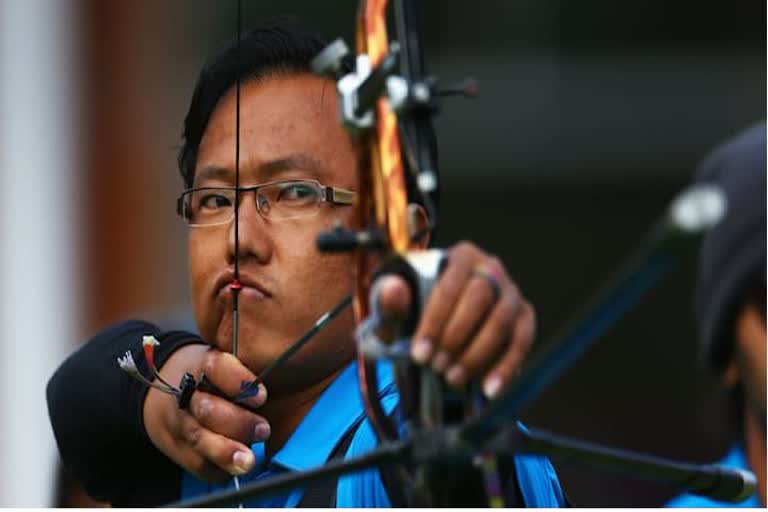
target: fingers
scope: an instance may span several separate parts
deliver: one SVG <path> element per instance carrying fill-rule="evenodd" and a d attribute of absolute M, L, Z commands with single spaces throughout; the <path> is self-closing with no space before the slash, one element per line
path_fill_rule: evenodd
<path fill-rule="evenodd" d="M 472 379 L 492 366 L 493 362 L 498 361 L 501 354 L 511 340 L 512 328 L 520 308 L 520 303 L 513 294 L 509 293 L 495 304 L 492 311 L 472 341 L 462 353 L 458 353 L 445 375 L 448 382 L 455 386 L 462 386 L 468 379 Z"/>
<path fill-rule="evenodd" d="M 241 475 L 251 470 L 256 462 L 249 446 L 253 443 L 266 441 L 271 433 L 270 425 L 264 418 L 223 398 L 198 390 L 192 395 L 188 411 L 182 411 L 182 452 L 186 459 L 183 466 L 206 480 L 218 480 L 223 475 Z M 206 353 L 201 370 L 211 382 L 226 395 L 232 397 L 238 395 L 245 386 L 257 377 L 231 354 L 212 349 Z M 260 383 L 256 394 L 241 400 L 254 408 L 264 404 L 267 398 L 266 387 Z"/>
<path fill-rule="evenodd" d="M 412 357 L 419 363 L 426 364 L 430 362 L 437 367 L 442 367 L 447 351 L 439 352 L 442 345 L 441 335 L 471 274 L 474 261 L 478 256 L 475 252 L 479 252 L 473 247 L 461 244 L 450 252 L 449 260 L 450 262 L 436 283 L 424 309 L 421 320 L 413 336 Z M 437 362 L 432 361 L 435 354 L 444 354 L 439 357 Z"/>
<path fill-rule="evenodd" d="M 253 442 L 266 440 L 270 434 L 270 428 L 264 418 L 224 399 L 199 390 L 193 392 L 188 409 L 180 409 L 175 398 L 150 388 L 143 406 L 144 423 L 147 434 L 155 446 L 177 464 L 201 478 L 211 481 L 222 481 L 251 470 L 256 462 L 249 446 Z M 232 355 L 198 345 L 189 345 L 176 350 L 161 369 L 167 379 L 176 383 L 186 371 L 199 376 L 203 372 L 210 382 L 228 396 L 236 396 L 240 391 L 243 382 L 250 383 L 256 376 Z M 257 394 L 243 400 L 250 406 L 259 407 L 267 400 L 267 393 L 264 385 L 259 385 Z"/>
<path fill-rule="evenodd" d="M 515 284 L 508 277 L 501 262 L 496 258 L 486 254 L 472 244 L 462 243 L 451 249 L 447 267 L 435 285 L 424 309 L 422 317 L 413 337 L 411 354 L 416 363 L 429 364 L 439 373 L 443 373 L 448 383 L 458 387 L 463 386 L 468 380 L 482 378 L 484 394 L 490 398 L 497 396 L 515 377 L 531 347 L 535 332 L 535 316 L 532 306 L 523 298 Z"/>
<path fill-rule="evenodd" d="M 493 318 L 488 318 L 489 313 L 497 306 L 495 292 L 484 279 L 474 276 L 469 280 L 444 329 L 441 339 L 440 348 L 433 360 L 433 367 L 441 373 L 458 356 L 479 329 L 487 330 L 491 327 L 496 328 L 496 335 L 502 335 L 499 331 L 500 324 L 504 322 L 504 318 L 499 318 L 498 314 Z M 475 338 L 469 349 L 473 349 L 478 342 L 488 343 L 481 339 Z"/>
<path fill-rule="evenodd" d="M 529 303 L 523 302 L 522 309 L 514 328 L 512 339 L 505 353 L 499 362 L 491 368 L 484 380 L 483 385 L 484 394 L 489 398 L 494 398 L 505 389 L 519 373 L 524 360 L 531 348 L 535 335 L 536 322 L 534 309 Z"/>
<path fill-rule="evenodd" d="M 231 439 L 236 440 L 247 445 L 257 442 L 265 441 L 270 435 L 270 426 L 264 418 L 223 399 L 207 393 L 198 391 L 193 394 L 190 403 L 189 413 L 205 428 Z"/>
<path fill-rule="evenodd" d="M 206 353 L 201 369 L 207 379 L 226 395 L 230 397 L 234 397 L 240 394 L 241 390 L 256 379 L 255 375 L 232 354 L 212 349 Z M 267 398 L 267 391 L 264 385 L 260 383 L 257 391 L 241 401 L 253 407 L 259 407 L 264 404 Z"/>
<path fill-rule="evenodd" d="M 249 447 L 237 441 L 211 431 L 204 427 L 192 417 L 188 415 L 182 423 L 182 437 L 181 442 L 191 449 L 182 450 L 182 465 L 201 479 L 219 481 L 228 479 L 233 475 L 241 475 L 251 470 L 255 465 L 255 456 Z"/>

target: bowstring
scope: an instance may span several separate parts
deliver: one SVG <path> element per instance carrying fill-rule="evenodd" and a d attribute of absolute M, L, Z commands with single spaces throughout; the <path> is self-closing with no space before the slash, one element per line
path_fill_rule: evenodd
<path fill-rule="evenodd" d="M 240 194 L 240 111 L 241 79 L 239 66 L 236 71 L 236 81 L 235 85 L 236 95 L 235 130 L 235 193 L 234 216 L 234 281 L 239 284 L 239 216 Z M 239 286 L 232 286 L 233 298 L 232 325 L 232 354 L 237 358 L 238 351 L 239 329 Z M 236 25 L 236 35 L 237 39 L 236 52 L 236 59 L 240 63 L 241 55 L 242 7 L 242 0 L 237 0 Z"/>
<path fill-rule="evenodd" d="M 240 194 L 240 109 L 241 83 L 241 73 L 239 65 L 236 69 L 236 79 L 235 83 L 236 97 L 235 128 L 235 193 L 234 216 L 234 281 L 237 286 L 230 286 L 233 293 L 232 330 L 232 354 L 237 358 L 238 350 L 239 328 L 239 294 L 240 290 L 239 281 L 239 261 L 240 257 L 239 244 L 239 216 Z M 241 63 L 242 15 L 242 0 L 236 0 L 236 36 L 237 40 L 236 49 L 236 60 Z M 233 476 L 233 483 L 236 490 L 240 491 L 240 482 L 238 476 Z M 238 502 L 238 508 L 243 508 L 243 502 Z"/>

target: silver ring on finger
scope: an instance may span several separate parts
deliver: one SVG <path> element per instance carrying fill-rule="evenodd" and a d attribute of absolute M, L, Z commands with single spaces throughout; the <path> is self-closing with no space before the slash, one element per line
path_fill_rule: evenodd
<path fill-rule="evenodd" d="M 473 277 L 479 277 L 486 281 L 491 287 L 493 294 L 493 303 L 498 302 L 501 296 L 502 291 L 501 288 L 500 279 L 493 270 L 488 269 L 484 267 L 476 267 L 472 273 Z"/>

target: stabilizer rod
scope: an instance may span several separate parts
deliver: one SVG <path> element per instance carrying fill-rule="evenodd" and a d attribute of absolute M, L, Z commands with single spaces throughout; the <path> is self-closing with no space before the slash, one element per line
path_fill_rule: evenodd
<path fill-rule="evenodd" d="M 567 370 L 610 328 L 639 302 L 683 256 L 687 254 L 705 231 L 718 223 L 726 211 L 725 196 L 719 188 L 711 185 L 696 185 L 684 191 L 673 201 L 665 215 L 652 229 L 640 247 L 625 263 L 614 278 L 605 285 L 551 342 L 545 343 L 545 351 L 533 360 L 509 390 L 488 405 L 484 411 L 470 421 L 464 433 L 465 439 L 471 443 L 487 439 L 500 427 L 519 416 L 520 411 Z"/>
<path fill-rule="evenodd" d="M 702 465 L 679 462 L 651 455 L 644 454 L 583 441 L 557 435 L 541 430 L 519 426 L 506 430 L 491 443 L 494 448 L 499 447 L 499 453 L 515 453 L 524 452 L 541 454 L 566 462 L 571 462 L 673 485 L 681 490 L 718 500 L 736 503 L 744 500 L 754 492 L 756 487 L 756 479 L 754 474 L 748 471 L 716 465 Z"/>

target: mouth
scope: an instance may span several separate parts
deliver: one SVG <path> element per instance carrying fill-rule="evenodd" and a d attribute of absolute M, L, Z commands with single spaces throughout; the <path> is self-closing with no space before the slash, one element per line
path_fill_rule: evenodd
<path fill-rule="evenodd" d="M 272 297 L 271 292 L 257 279 L 241 271 L 236 281 L 233 269 L 228 269 L 217 278 L 215 286 L 215 293 L 217 297 L 228 301 L 236 292 L 241 297 L 245 297 L 257 300 L 265 300 Z"/>

